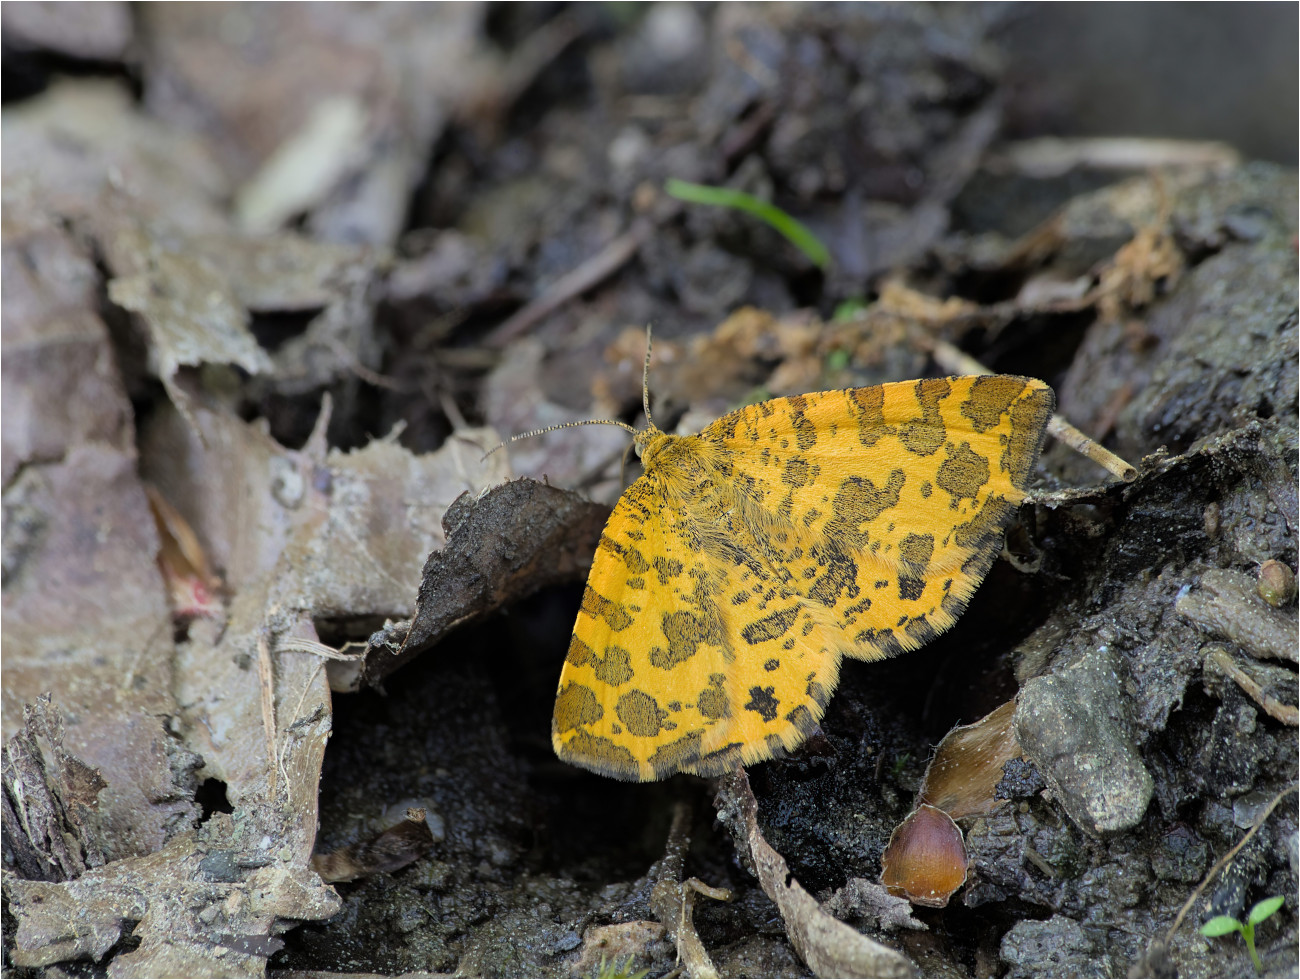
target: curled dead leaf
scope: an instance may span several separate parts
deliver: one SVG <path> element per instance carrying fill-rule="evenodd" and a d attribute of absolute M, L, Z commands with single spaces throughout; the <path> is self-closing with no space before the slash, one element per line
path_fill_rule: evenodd
<path fill-rule="evenodd" d="M 1002 778 L 1004 764 L 1022 754 L 1014 729 L 1015 700 L 1006 703 L 970 725 L 954 728 L 941 741 L 926 771 L 917 801 L 945 811 L 954 821 L 988 813 L 999 804 L 994 788 Z"/>
<path fill-rule="evenodd" d="M 376 874 L 399 870 L 424 855 L 433 844 L 433 835 L 426 821 L 426 811 L 422 808 L 415 807 L 408 809 L 404 820 L 368 839 L 328 853 L 313 855 L 309 865 L 326 883 L 345 882 Z"/>

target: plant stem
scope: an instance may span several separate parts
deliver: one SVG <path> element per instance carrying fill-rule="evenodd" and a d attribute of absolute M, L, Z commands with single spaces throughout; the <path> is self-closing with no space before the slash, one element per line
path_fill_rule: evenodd
<path fill-rule="evenodd" d="M 1241 931 L 1257 973 L 1263 975 L 1263 965 L 1257 953 L 1254 940 L 1254 925 L 1248 922 L 1243 926 Z"/>

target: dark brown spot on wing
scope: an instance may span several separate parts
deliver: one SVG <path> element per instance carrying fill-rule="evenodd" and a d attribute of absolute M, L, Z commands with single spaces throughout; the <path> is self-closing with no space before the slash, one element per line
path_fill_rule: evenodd
<path fill-rule="evenodd" d="M 848 477 L 840 486 L 832 503 L 832 516 L 825 525 L 825 536 L 844 545 L 850 550 L 861 550 L 867 546 L 869 537 L 862 525 L 874 521 L 884 510 L 897 505 L 900 493 L 906 479 L 903 469 L 896 469 L 891 472 L 886 486 L 878 487 L 867 477 Z"/>
<path fill-rule="evenodd" d="M 625 780 L 636 780 L 640 778 L 640 770 L 630 751 L 605 737 L 592 735 L 584 730 L 580 730 L 570 740 L 559 747 L 558 753 L 562 759 L 614 778 Z"/>
<path fill-rule="evenodd" d="M 751 645 L 778 638 L 785 634 L 793 624 L 798 615 L 800 607 L 796 605 L 786 609 L 780 610 L 747 625 L 741 632 L 742 638 Z"/>
<path fill-rule="evenodd" d="M 975 379 L 972 383 L 967 398 L 960 407 L 961 414 L 970 421 L 973 429 L 980 434 L 999 425 L 1002 416 L 1026 387 L 1022 379 L 1006 376 L 987 376 Z"/>
<path fill-rule="evenodd" d="M 575 634 L 571 638 L 570 645 L 566 655 L 566 661 L 576 666 L 581 666 L 595 661 L 595 655 L 591 648 Z"/>
<path fill-rule="evenodd" d="M 616 687 L 626 683 L 633 677 L 630 652 L 618 646 L 612 644 L 606 648 L 604 659 L 593 655 L 593 668 L 596 678 L 602 682 Z"/>
<path fill-rule="evenodd" d="M 556 734 L 562 734 L 581 726 L 593 724 L 603 716 L 604 712 L 594 693 L 587 686 L 571 681 L 557 695 L 553 718 L 553 729 Z"/>
<path fill-rule="evenodd" d="M 787 400 L 791 413 L 791 423 L 795 433 L 796 444 L 800 450 L 807 450 L 817 443 L 817 434 L 815 425 L 806 417 L 807 399 L 803 396 L 792 396 Z"/>
<path fill-rule="evenodd" d="M 882 438 L 894 432 L 893 427 L 885 424 L 883 416 L 884 389 L 880 385 L 862 388 L 848 390 L 851 411 L 856 415 L 859 440 L 864 447 L 871 447 Z"/>
<path fill-rule="evenodd" d="M 936 478 L 936 484 L 956 499 L 967 498 L 975 499 L 984 485 L 988 483 L 990 471 L 987 459 L 972 450 L 968 442 L 963 442 L 960 446 L 950 448 L 946 457 L 940 466 Z"/>
<path fill-rule="evenodd" d="M 834 547 L 826 547 L 816 552 L 816 557 L 824 572 L 813 584 L 808 593 L 809 598 L 829 607 L 836 605 L 841 594 L 846 594 L 851 598 L 856 597 L 860 591 L 857 584 L 858 568 L 856 562 L 846 554 Z"/>
<path fill-rule="evenodd" d="M 662 556 L 654 556 L 653 565 L 661 586 L 665 586 L 674 578 L 680 575 L 684 569 L 681 562 L 675 559 L 669 559 Z"/>
<path fill-rule="evenodd" d="M 662 615 L 662 632 L 668 643 L 668 649 L 656 646 L 650 650 L 649 659 L 654 666 L 666 670 L 671 669 L 695 655 L 701 643 L 713 642 L 715 632 L 704 619 L 687 610 L 678 610 Z"/>
<path fill-rule="evenodd" d="M 933 534 L 908 533 L 901 541 L 899 547 L 900 558 L 909 564 L 909 570 L 919 574 L 923 574 L 933 555 L 935 542 Z"/>
<path fill-rule="evenodd" d="M 915 396 L 922 412 L 922 417 L 900 425 L 899 438 L 908 450 L 920 456 L 930 456 L 942 446 L 946 438 L 946 428 L 939 409 L 939 401 L 950 393 L 951 387 L 946 378 L 918 380 L 915 386 Z"/>
<path fill-rule="evenodd" d="M 652 737 L 658 735 L 669 714 L 660 707 L 655 698 L 640 689 L 634 689 L 620 696 L 614 710 L 630 734 L 640 737 Z"/>
<path fill-rule="evenodd" d="M 811 483 L 810 464 L 802 458 L 795 457 L 788 461 L 781 475 L 781 482 L 795 489 L 801 488 Z"/>
<path fill-rule="evenodd" d="M 920 599 L 925 590 L 926 583 L 923 578 L 912 577 L 900 574 L 898 581 L 900 599 L 907 601 L 914 601 Z"/>
<path fill-rule="evenodd" d="M 809 736 L 816 726 L 816 722 L 807 707 L 803 705 L 799 705 L 786 714 L 785 720 L 795 727 L 803 737 Z"/>
<path fill-rule="evenodd" d="M 719 673 L 710 675 L 710 686 L 701 691 L 697 697 L 696 708 L 702 716 L 711 720 L 717 720 L 727 716 L 729 712 L 729 702 L 724 690 L 725 676 Z"/>
<path fill-rule="evenodd" d="M 1001 462 L 1002 469 L 1008 472 L 1013 486 L 1022 491 L 1027 488 L 1029 475 L 1036 461 L 1043 441 L 1045 430 L 1055 406 L 1055 397 L 1050 389 L 1038 389 L 1031 392 L 1013 406 L 1011 410 L 1011 435 L 1006 445 Z"/>
<path fill-rule="evenodd" d="M 639 575 L 647 571 L 650 567 L 643 555 L 635 546 L 622 544 L 607 535 L 602 535 L 598 545 L 599 550 L 608 552 L 618 557 L 632 574 Z"/>
<path fill-rule="evenodd" d="M 699 759 L 702 736 L 702 732 L 692 731 L 673 741 L 661 746 L 647 760 L 658 778 L 663 778 L 679 771 Z"/>
<path fill-rule="evenodd" d="M 587 586 L 584 591 L 581 610 L 594 619 L 604 618 L 611 629 L 616 632 L 628 628 L 633 623 L 633 618 L 623 605 L 612 601 L 596 593 L 591 587 Z"/>
<path fill-rule="evenodd" d="M 757 712 L 765 722 L 771 722 L 777 717 L 779 706 L 779 699 L 774 697 L 774 686 L 763 687 L 755 686 L 749 690 L 750 701 L 745 704 L 745 709 Z"/>

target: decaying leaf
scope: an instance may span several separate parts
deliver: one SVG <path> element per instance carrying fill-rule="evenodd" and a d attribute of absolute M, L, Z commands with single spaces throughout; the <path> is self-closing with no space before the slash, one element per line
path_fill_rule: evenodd
<path fill-rule="evenodd" d="M 156 558 L 160 541 L 131 455 L 95 442 L 72 448 L 61 462 L 25 468 L 4 493 L 5 545 L 3 726 L 8 737 L 22 724 L 24 705 L 49 692 L 64 715 L 64 747 L 100 772 L 107 785 L 99 797 L 105 835 L 99 843 L 107 860 L 150 853 L 198 814 L 193 798 L 195 760 L 163 724 L 178 711 L 172 695 L 173 662 L 172 617 Z"/>
<path fill-rule="evenodd" d="M 422 808 L 410 808 L 401 822 L 365 840 L 328 853 L 312 855 L 311 866 L 326 882 L 345 882 L 375 874 L 399 870 L 422 856 L 433 843 L 433 836 L 426 821 L 426 811 Z"/>
<path fill-rule="evenodd" d="M 97 440 L 124 450 L 130 446 L 132 409 L 118 374 L 107 328 L 98 314 L 97 275 L 91 254 L 17 183 L 6 181 L 3 190 L 4 219 L 0 234 L 3 249 L 0 329 L 3 333 L 3 424 L 0 428 L 0 452 L 5 486 L 25 463 L 57 462 L 72 445 Z"/>
<path fill-rule="evenodd" d="M 972 724 L 955 728 L 942 739 L 927 767 L 917 799 L 944 811 L 955 821 L 990 812 L 999 802 L 994 791 L 1002 776 L 1005 763 L 1022 755 L 1014 727 L 1015 701 L 1009 701 Z"/>
<path fill-rule="evenodd" d="M 158 852 L 105 865 L 69 882 L 53 883 L 6 878 L 6 890 L 17 917 L 17 933 L 12 962 L 23 967 L 41 967 L 67 959 L 100 958 L 136 923 L 133 934 L 142 940 L 138 948 L 115 957 L 107 970 L 111 977 L 162 976 L 264 975 L 266 956 L 276 948 L 265 944 L 270 930 L 286 928 L 285 920 L 326 918 L 338 910 L 338 898 L 313 872 L 258 849 L 266 831 L 254 820 L 236 821 L 218 816 L 198 830 L 186 830 Z M 247 952 L 240 952 L 227 941 L 212 941 L 212 935 L 243 938 Z M 220 873 L 210 857 L 229 854 L 229 874 Z"/>
<path fill-rule="evenodd" d="M 17 873 L 30 880 L 61 881 L 76 878 L 88 869 L 105 863 L 100 842 L 98 793 L 107 786 L 98 771 L 63 749 L 63 721 L 46 694 L 24 708 L 24 728 L 7 741 L 0 755 L 0 768 L 3 772 L 3 830 L 6 854 L 13 856 Z"/>
<path fill-rule="evenodd" d="M 331 676 L 335 687 L 372 683 L 388 675 L 459 625 L 483 617 L 503 604 L 550 585 L 582 579 L 609 511 L 574 493 L 522 478 L 494 488 L 476 499 L 468 493 L 456 499 L 443 518 L 446 546 L 429 554 L 425 562 L 414 619 L 401 647 L 395 651 L 384 645 L 373 645 L 367 650 L 362 677 L 352 678 L 345 666 Z"/>
<path fill-rule="evenodd" d="M 765 892 L 778 906 L 794 949 L 818 977 L 906 977 L 919 975 L 917 968 L 906 956 L 865 936 L 826 913 L 817 902 L 793 877 L 784 859 L 763 838 L 757 822 L 757 803 L 744 770 L 740 769 L 720 779 L 719 793 L 715 801 L 720 821 L 729 828 L 745 863 L 754 870 Z"/>

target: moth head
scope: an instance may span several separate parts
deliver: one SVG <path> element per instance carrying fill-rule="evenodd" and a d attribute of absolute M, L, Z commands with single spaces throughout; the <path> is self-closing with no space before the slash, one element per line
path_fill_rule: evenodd
<path fill-rule="evenodd" d="M 655 459 L 669 443 L 676 438 L 655 427 L 652 422 L 650 426 L 637 432 L 634 439 L 634 447 L 637 457 L 642 461 L 643 469 L 651 468 Z"/>

